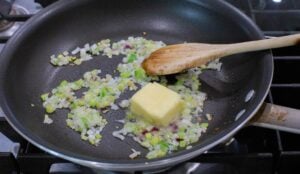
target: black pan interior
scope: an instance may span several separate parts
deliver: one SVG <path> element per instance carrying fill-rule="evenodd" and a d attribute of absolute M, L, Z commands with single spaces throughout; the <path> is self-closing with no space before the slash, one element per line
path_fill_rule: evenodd
<path fill-rule="evenodd" d="M 105 73 L 111 74 L 121 59 L 116 58 L 110 59 L 100 56 L 79 66 L 53 67 L 49 62 L 51 55 L 80 46 L 106 38 L 110 38 L 114 41 L 125 39 L 129 36 L 143 36 L 142 32 L 147 32 L 146 38 L 163 41 L 168 44 L 186 42 L 231 43 L 261 38 L 259 31 L 242 16 L 226 7 L 217 1 L 187 1 L 115 0 L 91 0 L 73 1 L 52 6 L 45 12 L 39 13 L 39 16 L 31 20 L 9 43 L 3 55 L 2 80 L 1 88 L 5 91 L 2 95 L 3 106 L 11 123 L 20 131 L 32 140 L 54 151 L 66 154 L 74 157 L 96 161 L 119 163 L 128 163 L 128 156 L 132 147 L 145 153 L 146 151 L 128 137 L 124 143 L 110 135 L 112 131 L 116 130 L 115 126 L 121 126 L 113 121 L 124 117 L 124 111 L 111 111 L 105 116 L 109 123 L 103 132 L 104 136 L 99 146 L 92 146 L 81 140 L 79 134 L 65 126 L 66 111 L 59 111 L 52 116 L 54 123 L 50 125 L 43 124 L 44 111 L 39 96 L 43 93 L 48 92 L 62 80 L 72 81 L 81 77 L 85 71 L 100 68 Z M 195 144 L 193 149 L 178 152 L 167 157 L 177 156 L 202 148 L 225 135 L 247 119 L 262 99 L 266 91 L 271 77 L 272 61 L 268 52 L 256 52 L 258 53 L 241 54 L 233 56 L 229 59 L 222 59 L 223 65 L 221 72 L 209 70 L 201 74 L 202 90 L 208 94 L 208 99 L 205 105 L 205 112 L 213 113 L 214 117 L 207 133 Z M 245 95 L 252 89 L 256 91 L 255 96 L 250 102 L 244 103 Z M 244 108 L 246 112 L 239 121 L 234 122 L 235 116 Z M 145 162 L 143 156 L 133 162 Z M 31 107 L 32 103 L 36 107 Z"/>

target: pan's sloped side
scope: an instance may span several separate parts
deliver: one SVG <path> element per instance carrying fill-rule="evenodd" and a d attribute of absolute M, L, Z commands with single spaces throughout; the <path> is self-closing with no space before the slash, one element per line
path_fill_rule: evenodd
<path fill-rule="evenodd" d="M 0 102 L 8 121 L 19 133 L 36 146 L 54 155 L 86 166 L 103 169 L 124 171 L 133 170 L 146 170 L 166 167 L 184 161 L 202 153 L 231 136 L 247 122 L 258 109 L 266 95 L 271 83 L 273 68 L 272 58 L 269 52 L 265 52 L 237 55 L 229 60 L 224 59 L 221 72 L 207 71 L 201 75 L 202 85 L 202 90 L 208 93 L 209 97 L 204 110 L 215 115 L 207 133 L 190 150 L 182 150 L 159 159 L 149 160 L 142 158 L 135 160 L 128 160 L 131 147 L 144 152 L 146 151 L 130 139 L 124 143 L 112 137 L 111 133 L 115 126 L 111 120 L 123 118 L 125 111 L 111 112 L 107 118 L 111 123 L 104 129 L 104 138 L 99 146 L 95 147 L 83 142 L 75 131 L 66 128 L 65 121 L 66 110 L 53 114 L 54 123 L 50 125 L 42 124 L 44 112 L 39 98 L 40 94 L 47 92 L 57 85 L 61 80 L 74 80 L 80 78 L 85 71 L 100 68 L 106 73 L 112 73 L 120 59 L 108 60 L 101 56 L 78 67 L 65 67 L 55 68 L 49 64 L 49 57 L 53 54 L 72 49 L 79 45 L 83 45 L 88 42 L 94 42 L 106 38 L 110 38 L 114 41 L 125 39 L 129 36 L 142 36 L 142 32 L 148 32 L 146 38 L 163 41 L 167 43 L 194 42 L 223 43 L 231 43 L 262 38 L 260 31 L 251 21 L 238 11 L 222 1 L 197 0 L 181 1 L 121 0 L 105 0 L 101 1 L 93 0 L 67 0 L 58 2 L 43 10 L 32 18 L 10 39 L 1 55 L 0 64 Z M 245 102 L 246 94 L 253 89 L 256 93 L 249 102 Z M 234 121 L 237 115 L 243 112 L 238 120 Z M 32 102 L 37 107 L 31 107 Z"/>

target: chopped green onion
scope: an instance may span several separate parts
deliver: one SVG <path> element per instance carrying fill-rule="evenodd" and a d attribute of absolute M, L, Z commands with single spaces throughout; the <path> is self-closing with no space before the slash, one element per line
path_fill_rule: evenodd
<path fill-rule="evenodd" d="M 182 148 L 186 146 L 186 142 L 184 141 L 180 141 L 179 144 L 180 147 Z"/>
<path fill-rule="evenodd" d="M 137 58 L 136 54 L 132 53 L 127 56 L 127 61 L 128 63 L 132 63 L 133 61 L 137 60 Z"/>
<path fill-rule="evenodd" d="M 152 138 L 152 134 L 148 132 L 148 133 L 145 134 L 145 136 L 147 139 L 151 139 Z"/>
<path fill-rule="evenodd" d="M 41 97 L 42 101 L 44 101 L 48 98 L 49 94 L 50 93 L 44 93 L 46 94 L 42 94 Z"/>
<path fill-rule="evenodd" d="M 202 128 L 207 128 L 209 124 L 207 123 L 201 123 L 200 126 Z"/>
<path fill-rule="evenodd" d="M 55 108 L 51 105 L 46 105 L 45 108 L 47 113 L 49 113 L 49 114 L 54 112 L 55 110 Z"/>
<path fill-rule="evenodd" d="M 150 141 L 150 142 L 153 146 L 158 144 L 160 140 L 161 139 L 157 136 L 153 136 Z"/>
<path fill-rule="evenodd" d="M 61 81 L 61 82 L 59 86 L 65 86 L 69 83 L 65 80 Z"/>
<path fill-rule="evenodd" d="M 131 76 L 131 72 L 127 71 L 123 72 L 121 72 L 120 75 L 121 78 L 127 78 Z"/>
<path fill-rule="evenodd" d="M 137 80 L 141 80 L 145 78 L 146 76 L 146 74 L 144 70 L 145 69 L 139 68 L 134 71 L 134 75 Z"/>

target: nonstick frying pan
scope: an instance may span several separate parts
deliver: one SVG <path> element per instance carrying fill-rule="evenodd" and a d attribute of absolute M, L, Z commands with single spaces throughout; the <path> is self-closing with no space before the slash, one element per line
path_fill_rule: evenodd
<path fill-rule="evenodd" d="M 132 161 L 128 157 L 132 148 L 139 150 L 145 154 L 146 150 L 129 138 L 123 142 L 113 137 L 111 133 L 115 130 L 116 124 L 114 120 L 124 118 L 124 111 L 111 111 L 105 116 L 109 123 L 102 132 L 103 138 L 99 146 L 95 147 L 80 139 L 78 133 L 66 127 L 66 111 L 58 111 L 52 116 L 54 123 L 50 125 L 43 124 L 44 111 L 39 96 L 44 93 L 49 91 L 63 80 L 73 81 L 80 78 L 84 72 L 94 69 L 100 68 L 104 74 L 113 72 L 121 58 L 108 59 L 100 56 L 79 66 L 53 67 L 49 62 L 51 55 L 67 50 L 71 50 L 78 46 L 108 38 L 114 41 L 125 39 L 129 36 L 142 36 L 143 31 L 147 33 L 146 39 L 160 40 L 170 44 L 186 42 L 221 43 L 231 43 L 252 40 L 262 39 L 263 35 L 257 27 L 244 15 L 233 7 L 222 1 L 216 0 L 184 0 L 180 1 L 164 0 L 66 0 L 62 0 L 44 9 L 25 23 L 22 27 L 8 42 L 1 55 L 0 66 L 0 95 L 1 105 L 9 122 L 19 133 L 36 146 L 56 156 L 90 167 L 118 171 L 141 170 L 150 170 L 171 166 L 189 159 L 202 153 L 228 138 L 244 126 L 256 112 L 261 105 L 268 91 L 272 79 L 273 63 L 271 52 L 267 51 L 235 55 L 229 59 L 224 58 L 221 71 L 206 70 L 200 77 L 202 84 L 201 90 L 208 94 L 208 99 L 205 103 L 204 113 L 212 113 L 214 117 L 207 131 L 191 149 L 178 151 L 159 159 L 148 160 L 143 156 Z M 250 91 L 254 91 L 254 97 L 246 103 L 245 98 Z M 31 107 L 32 102 L 37 107 Z"/>

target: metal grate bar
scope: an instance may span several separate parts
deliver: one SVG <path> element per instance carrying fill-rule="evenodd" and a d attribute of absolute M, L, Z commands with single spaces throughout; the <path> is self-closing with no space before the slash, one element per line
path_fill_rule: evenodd
<path fill-rule="evenodd" d="M 4 20 L 16 22 L 20 22 L 28 20 L 31 16 L 32 18 L 32 15 L 30 14 L 19 14 L 17 15 L 0 15 L 0 20 Z"/>
<path fill-rule="evenodd" d="M 272 84 L 271 87 L 274 88 L 300 88 L 300 83 L 294 83 L 290 84 Z"/>
<path fill-rule="evenodd" d="M 7 42 L 8 41 L 10 37 L 8 36 L 0 36 L 0 43 L 4 43 L 3 44 Z"/>
<path fill-rule="evenodd" d="M 275 56 L 273 57 L 275 61 L 278 60 L 288 60 L 286 61 L 294 60 L 292 61 L 296 60 L 300 60 L 300 55 L 298 56 Z"/>
<path fill-rule="evenodd" d="M 281 36 L 295 34 L 299 33 L 299 31 L 263 31 L 264 35 L 269 36 Z"/>
<path fill-rule="evenodd" d="M 279 10 L 275 10 L 271 9 L 273 10 L 269 10 L 263 9 L 265 10 L 259 10 L 253 9 L 252 12 L 255 13 L 265 13 L 263 14 L 270 13 L 299 13 L 300 11 L 299 9 L 287 9 Z"/>

